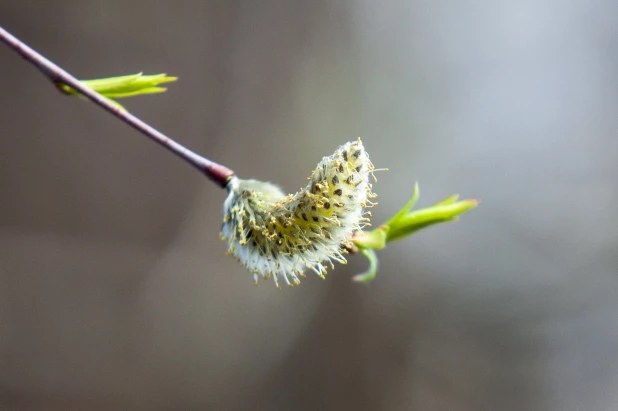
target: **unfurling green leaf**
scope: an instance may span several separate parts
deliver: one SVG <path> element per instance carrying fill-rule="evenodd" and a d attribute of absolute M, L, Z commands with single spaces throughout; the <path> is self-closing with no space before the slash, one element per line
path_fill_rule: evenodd
<path fill-rule="evenodd" d="M 462 214 L 477 206 L 480 203 L 476 200 L 464 200 L 458 201 L 459 195 L 451 196 L 429 207 L 417 210 L 412 210 L 419 197 L 419 187 L 416 183 L 411 198 L 392 218 L 375 230 L 357 233 L 352 237 L 352 241 L 362 254 L 366 256 L 371 264 L 368 272 L 353 277 L 354 281 L 369 282 L 375 278 L 377 271 L 377 257 L 374 250 L 384 249 L 386 243 L 402 239 L 423 228 L 443 222 L 454 221 Z"/>
<path fill-rule="evenodd" d="M 126 98 L 134 96 L 166 92 L 167 88 L 158 86 L 161 84 L 176 81 L 178 77 L 172 77 L 165 74 L 145 75 L 141 73 L 136 74 L 99 79 L 85 80 L 81 80 L 81 83 L 92 89 L 108 99 Z M 59 84 L 58 86 L 64 93 L 72 95 L 80 95 L 77 91 L 67 85 Z M 123 108 L 120 104 L 110 99 L 117 106 Z"/>
<path fill-rule="evenodd" d="M 459 215 L 477 206 L 478 200 L 467 200 L 457 201 L 457 196 L 453 196 L 445 200 L 429 207 L 410 212 L 390 222 L 390 229 L 387 234 L 387 242 L 395 241 L 404 238 L 421 229 L 434 224 L 451 221 L 455 221 Z"/>

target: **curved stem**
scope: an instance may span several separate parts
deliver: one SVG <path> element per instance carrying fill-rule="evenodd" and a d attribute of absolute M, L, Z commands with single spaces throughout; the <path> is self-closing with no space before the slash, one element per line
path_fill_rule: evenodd
<path fill-rule="evenodd" d="M 0 26 L 0 40 L 40 70 L 46 77 L 56 85 L 64 84 L 74 89 L 97 105 L 156 142 L 191 164 L 220 186 L 224 188 L 234 173 L 231 169 L 208 159 L 190 150 L 162 133 L 127 111 L 116 106 L 107 99 L 82 83 L 75 77 L 40 54 L 12 35 Z"/>

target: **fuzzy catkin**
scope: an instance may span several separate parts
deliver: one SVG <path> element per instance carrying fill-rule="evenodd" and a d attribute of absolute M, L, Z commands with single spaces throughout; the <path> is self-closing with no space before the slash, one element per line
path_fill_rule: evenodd
<path fill-rule="evenodd" d="M 245 180 L 233 177 L 228 184 L 229 193 L 224 203 L 224 216 L 221 237 L 228 242 L 228 253 L 232 255 L 252 273 L 257 285 L 259 278 L 272 278 L 278 288 L 280 278 L 289 286 L 298 285 L 305 270 L 310 269 L 323 279 L 327 271 L 324 262 L 329 262 L 333 268 L 332 260 L 345 264 L 345 245 L 349 244 L 350 235 L 364 226 L 368 220 L 365 208 L 373 205 L 369 199 L 374 197 L 368 177 L 374 169 L 360 139 L 347 143 L 338 148 L 333 155 L 323 158 L 309 178 L 309 184 L 299 192 L 287 195 L 276 185 L 255 180 Z"/>

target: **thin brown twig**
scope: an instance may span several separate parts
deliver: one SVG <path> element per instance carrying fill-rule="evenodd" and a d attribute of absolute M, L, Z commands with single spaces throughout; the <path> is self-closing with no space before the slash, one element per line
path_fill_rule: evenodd
<path fill-rule="evenodd" d="M 100 94 L 85 85 L 72 75 L 43 56 L 15 37 L 0 26 L 0 40 L 37 68 L 53 83 L 57 86 L 66 85 L 74 89 L 97 105 L 167 149 L 191 164 L 220 186 L 224 188 L 234 174 L 232 170 L 222 165 L 208 159 L 190 150 L 159 131 L 127 111 L 116 106 Z"/>

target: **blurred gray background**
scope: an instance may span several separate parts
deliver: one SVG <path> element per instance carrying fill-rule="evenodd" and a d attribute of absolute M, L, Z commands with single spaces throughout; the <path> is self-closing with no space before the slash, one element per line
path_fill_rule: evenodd
<path fill-rule="evenodd" d="M 618 7 L 614 1 L 315 1 L 0 1 L 0 25 L 82 79 L 139 72 L 167 72 L 180 77 L 167 94 L 124 100 L 130 111 L 197 151 L 235 169 L 239 175 L 277 182 L 288 191 L 297 191 L 318 161 L 341 144 L 361 135 L 376 167 L 388 167 L 373 187 L 379 196 L 373 225 L 385 220 L 409 198 L 414 181 L 420 181 L 422 206 L 456 193 L 482 200 L 482 205 L 456 223 L 430 229 L 384 249 L 378 279 L 368 287 L 352 284 L 349 277 L 365 269 L 366 261 L 356 256 L 322 280 L 310 274 L 301 287 L 277 291 L 268 281 L 255 288 L 250 275 L 228 255 L 218 236 L 225 193 L 175 157 L 88 102 L 60 95 L 36 70 L 0 44 L 0 410 L 617 410 L 618 406 L 618 226 L 616 220 L 618 156 Z"/>

